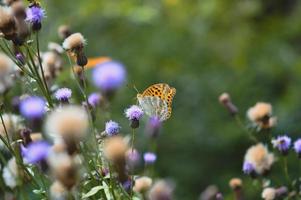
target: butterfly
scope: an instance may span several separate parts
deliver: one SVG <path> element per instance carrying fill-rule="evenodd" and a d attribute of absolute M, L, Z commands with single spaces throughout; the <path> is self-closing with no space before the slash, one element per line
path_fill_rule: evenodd
<path fill-rule="evenodd" d="M 170 118 L 172 111 L 172 102 L 174 97 L 176 93 L 176 89 L 172 87 L 165 83 L 160 83 L 149 86 L 142 94 L 137 94 L 138 103 L 146 114 L 151 117 L 155 116 L 159 117 L 160 121 L 164 121 Z"/>

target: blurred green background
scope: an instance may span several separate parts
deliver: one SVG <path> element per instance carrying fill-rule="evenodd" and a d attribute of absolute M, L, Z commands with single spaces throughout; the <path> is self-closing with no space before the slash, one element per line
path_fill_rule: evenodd
<path fill-rule="evenodd" d="M 295 139 L 301 133 L 301 77 L 301 2 L 296 0 L 126 0 L 88 0 L 80 1 L 44 0 L 43 4 L 47 12 L 47 17 L 44 23 L 43 34 L 46 39 L 42 41 L 45 48 L 48 40 L 59 41 L 57 35 L 57 27 L 62 24 L 69 24 L 74 32 L 82 32 L 88 41 L 86 52 L 88 56 L 109 56 L 124 63 L 127 68 L 129 86 L 122 89 L 113 103 L 113 119 L 122 123 L 125 134 L 129 131 L 127 122 L 123 115 L 124 108 L 135 102 L 136 91 L 130 86 L 134 84 L 141 91 L 151 84 L 159 82 L 165 82 L 176 88 L 177 92 L 173 105 L 174 110 L 171 119 L 165 123 L 158 145 L 158 161 L 156 165 L 158 176 L 172 178 L 176 184 L 176 198 L 182 200 L 197 199 L 202 190 L 209 184 L 217 184 L 222 192 L 229 194 L 228 182 L 231 177 L 237 176 L 249 181 L 249 177 L 243 176 L 241 169 L 244 154 L 250 143 L 244 133 L 218 102 L 218 96 L 225 91 L 230 93 L 234 102 L 240 108 L 240 114 L 244 120 L 246 109 L 259 101 L 271 102 L 274 107 L 274 112 L 280 121 L 273 134 L 287 133 Z M 250 199 L 259 199 L 260 192 L 250 186 L 246 192 Z M 147 148 L 147 138 L 143 136 L 143 128 L 137 136 L 142 150 Z M 290 160 L 292 168 L 294 159 Z"/>

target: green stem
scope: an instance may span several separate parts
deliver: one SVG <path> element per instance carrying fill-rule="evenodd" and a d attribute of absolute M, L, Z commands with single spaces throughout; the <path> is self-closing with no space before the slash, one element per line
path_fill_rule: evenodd
<path fill-rule="evenodd" d="M 283 167 L 284 173 L 287 183 L 287 184 L 289 187 L 291 183 L 288 171 L 287 157 L 285 156 L 283 156 Z"/>
<path fill-rule="evenodd" d="M 50 94 L 47 83 L 45 76 L 44 71 L 41 60 L 39 44 L 39 35 L 37 31 L 36 33 L 36 37 L 37 51 L 37 55 L 38 61 L 40 68 L 42 76 L 42 79 L 44 83 L 45 89 L 48 95 Z M 52 101 L 51 103 L 51 108 L 52 106 Z"/>
<path fill-rule="evenodd" d="M 114 188 L 113 173 L 112 171 L 113 169 L 110 163 L 109 162 L 109 167 L 110 179 L 110 183 L 109 188 L 111 193 L 113 197 L 113 200 L 116 200 L 115 191 L 114 193 Z"/>

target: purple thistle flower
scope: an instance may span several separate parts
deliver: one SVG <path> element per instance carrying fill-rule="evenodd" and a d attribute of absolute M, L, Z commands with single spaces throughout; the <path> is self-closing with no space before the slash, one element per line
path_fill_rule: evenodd
<path fill-rule="evenodd" d="M 47 158 L 48 155 L 50 150 L 51 146 L 48 142 L 44 141 L 40 141 L 31 143 L 26 147 L 22 147 L 22 154 L 26 162 L 29 163 L 34 164 Z"/>
<path fill-rule="evenodd" d="M 108 136 L 113 136 L 118 134 L 120 130 L 121 127 L 120 127 L 118 123 L 111 120 L 107 122 L 106 123 L 105 128 L 105 132 L 106 132 Z"/>
<path fill-rule="evenodd" d="M 132 187 L 132 181 L 130 180 L 126 180 L 126 181 L 122 183 L 122 185 L 124 189 L 124 190 L 129 191 L 130 191 L 130 190 Z"/>
<path fill-rule="evenodd" d="M 36 24 L 41 23 L 42 20 L 45 16 L 45 10 L 38 6 L 31 6 L 33 7 L 29 7 L 26 11 L 26 15 L 27 15 L 26 21 L 31 22 L 29 23 Z"/>
<path fill-rule="evenodd" d="M 156 154 L 155 154 L 151 152 L 146 152 L 148 153 L 144 153 L 144 160 L 146 164 L 152 164 L 156 161 L 157 157 Z"/>
<path fill-rule="evenodd" d="M 44 99 L 40 97 L 36 96 L 30 96 L 32 97 L 28 97 L 20 101 L 20 112 L 22 115 L 23 116 L 28 119 L 37 119 L 42 118 L 46 111 L 45 109 L 46 103 Z"/>
<path fill-rule="evenodd" d="M 300 156 L 301 154 L 301 139 L 299 139 L 295 141 L 294 145 L 294 149 L 296 153 Z"/>
<path fill-rule="evenodd" d="M 55 98 L 60 101 L 65 102 L 69 102 L 67 101 L 71 98 L 72 94 L 72 90 L 68 88 L 62 88 L 58 89 L 55 93 Z"/>
<path fill-rule="evenodd" d="M 254 168 L 253 164 L 252 164 L 248 162 L 244 162 L 243 165 L 243 172 L 248 175 L 250 175 L 255 172 L 255 168 Z"/>
<path fill-rule="evenodd" d="M 285 136 L 278 136 L 277 139 L 273 139 L 272 142 L 273 146 L 278 149 L 281 153 L 286 154 L 287 154 L 291 144 L 291 138 L 287 137 L 289 136 L 283 135 Z"/>
<path fill-rule="evenodd" d="M 96 107 L 99 105 L 102 98 L 101 94 L 97 93 L 93 93 L 91 94 L 90 94 L 88 98 L 88 102 L 91 106 L 95 108 Z"/>
<path fill-rule="evenodd" d="M 92 77 L 94 84 L 99 88 L 105 91 L 113 91 L 119 88 L 124 84 L 126 77 L 126 72 L 124 67 L 121 63 L 114 61 L 109 61 L 100 64 L 96 66 L 97 67 L 93 70 Z"/>
<path fill-rule="evenodd" d="M 140 159 L 140 155 L 138 151 L 135 148 L 134 150 L 130 149 L 130 151 L 129 149 L 126 155 L 126 159 L 127 163 L 130 167 L 132 167 L 138 164 Z"/>
<path fill-rule="evenodd" d="M 17 53 L 15 57 L 16 57 L 16 58 L 21 64 L 25 64 L 25 61 L 23 55 L 21 53 Z"/>
<path fill-rule="evenodd" d="M 152 137 L 156 137 L 160 134 L 159 133 L 162 123 L 158 117 L 156 116 L 149 118 L 149 120 L 146 127 L 147 129 L 147 133 L 150 134 L 148 135 Z"/>
<path fill-rule="evenodd" d="M 144 114 L 142 109 L 138 106 L 136 105 L 132 105 L 131 107 L 125 110 L 125 114 L 128 119 L 131 120 L 139 120 L 143 117 L 143 113 Z"/>

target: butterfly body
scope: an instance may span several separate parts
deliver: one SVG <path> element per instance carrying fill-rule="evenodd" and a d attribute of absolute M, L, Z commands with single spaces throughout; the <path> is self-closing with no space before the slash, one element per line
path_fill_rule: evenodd
<path fill-rule="evenodd" d="M 172 100 L 176 93 L 176 89 L 171 87 L 167 84 L 163 83 L 160 83 L 149 86 L 142 94 L 138 94 L 137 97 L 139 104 L 147 115 L 152 117 L 155 116 L 159 117 L 160 121 L 164 121 L 171 117 L 172 107 Z"/>

